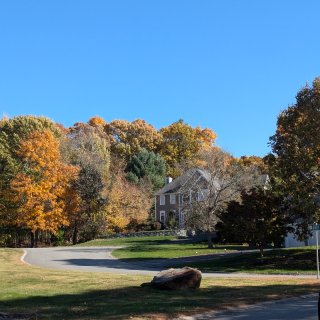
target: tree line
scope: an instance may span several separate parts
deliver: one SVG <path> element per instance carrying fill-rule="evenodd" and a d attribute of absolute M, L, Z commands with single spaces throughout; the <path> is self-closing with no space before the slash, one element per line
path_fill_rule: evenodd
<path fill-rule="evenodd" d="M 154 207 L 153 192 L 163 186 L 165 176 L 177 177 L 191 168 L 203 168 L 220 181 L 220 189 L 216 191 L 214 180 L 205 201 L 197 202 L 187 220 L 187 226 L 191 229 L 207 232 L 218 231 L 222 241 L 246 242 L 261 249 L 271 242 L 279 246 L 287 232 L 295 232 L 298 237 L 303 238 L 309 234 L 308 226 L 314 222 L 319 222 L 320 192 L 320 81 L 317 77 L 313 83 L 302 88 L 296 96 L 296 102 L 279 114 L 276 133 L 269 140 L 273 152 L 264 157 L 246 156 L 235 158 L 215 145 L 216 133 L 208 128 L 193 127 L 180 120 L 158 130 L 143 120 L 139 119 L 131 122 L 123 120 L 106 121 L 100 117 L 95 116 L 86 123 L 76 123 L 68 129 L 44 117 L 28 116 L 4 117 L 0 122 L 0 244 L 15 246 L 23 245 L 29 238 L 33 246 L 40 242 L 58 244 L 63 241 L 74 243 L 91 239 L 108 232 L 120 232 L 155 227 L 152 220 Z M 257 183 L 260 177 L 268 177 L 268 186 Z"/>
<path fill-rule="evenodd" d="M 152 211 L 153 192 L 163 186 L 165 175 L 178 176 L 183 168 L 178 166 L 183 162 L 195 163 L 200 150 L 213 147 L 216 135 L 212 130 L 192 127 L 181 120 L 159 130 L 141 119 L 130 122 L 123 120 L 115 120 L 108 123 L 99 117 L 93 117 L 86 123 L 76 123 L 71 128 L 66 128 L 45 117 L 27 116 L 19 116 L 11 118 L 3 118 L 0 122 L 0 212 L 1 242 L 7 245 L 21 245 L 29 235 L 33 246 L 39 241 L 49 243 L 63 241 L 75 243 L 93 238 L 102 233 L 134 230 L 137 226 L 147 223 Z"/>

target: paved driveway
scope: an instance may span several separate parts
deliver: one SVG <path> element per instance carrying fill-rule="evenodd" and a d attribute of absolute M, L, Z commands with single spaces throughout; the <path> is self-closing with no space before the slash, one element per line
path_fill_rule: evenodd
<path fill-rule="evenodd" d="M 112 256 L 111 253 L 116 247 L 53 247 L 49 248 L 31 248 L 25 249 L 26 254 L 23 259 L 26 263 L 51 269 L 70 270 L 117 273 L 136 274 L 152 274 L 157 272 L 157 270 L 147 269 L 143 270 L 143 267 L 134 264 L 130 264 L 117 259 Z"/>
<path fill-rule="evenodd" d="M 52 269 L 103 272 L 129 274 L 154 275 L 165 268 L 186 265 L 191 262 L 207 260 L 218 259 L 225 255 L 226 253 L 201 256 L 169 259 L 157 259 L 138 261 L 133 262 L 129 260 L 120 260 L 113 257 L 111 253 L 116 247 L 61 247 L 39 248 L 31 248 L 25 249 L 26 254 L 23 258 L 24 262 L 34 265 Z M 237 273 L 203 273 L 203 277 L 266 277 L 270 278 L 270 275 L 260 275 Z M 301 276 L 286 276 L 284 277 L 316 278 L 313 276 L 299 275 Z M 278 277 L 283 278 L 283 275 L 272 275 L 272 277 Z M 236 253 L 231 253 L 227 255 L 233 255 Z"/>

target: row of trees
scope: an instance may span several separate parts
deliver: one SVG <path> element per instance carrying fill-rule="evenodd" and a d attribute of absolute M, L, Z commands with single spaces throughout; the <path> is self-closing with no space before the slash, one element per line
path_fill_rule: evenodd
<path fill-rule="evenodd" d="M 21 245 L 29 233 L 34 246 L 39 239 L 46 242 L 65 240 L 75 243 L 93 238 L 99 234 L 107 232 L 118 232 L 135 228 L 139 224 L 147 222 L 151 210 L 154 190 L 163 186 L 165 174 L 176 175 L 182 171 L 181 163 L 196 164 L 198 152 L 206 148 L 213 148 L 215 134 L 209 129 L 193 128 L 181 120 L 159 130 L 141 120 L 130 122 L 118 119 L 107 124 L 101 117 L 93 117 L 86 123 L 77 123 L 70 128 L 65 128 L 44 117 L 19 116 L 11 119 L 3 118 L 0 123 L 0 225 L 3 243 L 14 245 Z"/>
<path fill-rule="evenodd" d="M 3 118 L 0 123 L 0 242 L 11 245 L 21 245 L 29 234 L 33 246 L 39 240 L 49 242 L 70 241 L 74 243 L 90 239 L 102 233 L 129 230 L 147 221 L 153 209 L 153 192 L 162 186 L 166 175 L 175 177 L 193 167 L 203 168 L 210 173 L 211 179 L 207 197 L 193 205 L 192 212 L 187 218 L 187 226 L 191 229 L 206 231 L 209 236 L 215 229 L 220 232 L 222 239 L 228 241 L 247 242 L 262 249 L 268 242 L 279 244 L 287 232 L 294 230 L 299 238 L 308 235 L 308 224 L 319 221 L 320 193 L 320 80 L 316 79 L 311 86 L 304 87 L 297 95 L 297 102 L 279 115 L 276 134 L 269 139 L 273 153 L 262 159 L 258 157 L 243 157 L 236 159 L 214 145 L 216 134 L 210 129 L 194 128 L 180 120 L 159 130 L 142 120 L 133 121 L 115 120 L 108 123 L 99 117 L 93 117 L 86 123 L 77 123 L 70 128 L 66 128 L 44 117 L 20 116 L 11 119 Z M 259 179 L 267 174 L 271 178 L 266 189 Z"/>

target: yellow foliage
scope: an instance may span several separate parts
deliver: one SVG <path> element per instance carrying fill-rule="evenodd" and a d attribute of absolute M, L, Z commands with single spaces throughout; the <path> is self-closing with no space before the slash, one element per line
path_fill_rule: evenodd
<path fill-rule="evenodd" d="M 149 151 L 156 151 L 161 142 L 161 135 L 154 127 L 143 120 L 138 119 L 130 122 L 123 120 L 115 120 L 109 123 L 107 123 L 105 127 L 106 133 L 110 135 L 111 139 L 111 144 L 112 150 L 116 155 L 128 158 L 132 155 L 138 153 L 143 147 Z"/>
<path fill-rule="evenodd" d="M 151 201 L 147 192 L 143 192 L 139 187 L 130 183 L 122 176 L 116 176 L 108 197 L 109 201 L 105 209 L 108 230 L 114 232 L 119 232 L 124 231 L 130 222 L 134 220 L 138 223 L 145 221 L 148 217 L 148 211 L 151 205 Z"/>
<path fill-rule="evenodd" d="M 182 119 L 166 127 L 162 128 L 160 131 L 163 137 L 163 142 L 161 146 L 160 153 L 165 160 L 168 166 L 168 174 L 175 177 L 181 173 L 177 166 L 178 165 L 185 165 L 190 166 L 198 157 L 200 151 L 209 150 L 214 146 L 216 135 L 212 130 L 208 128 L 202 129 L 199 127 L 194 128 L 187 124 Z"/>
<path fill-rule="evenodd" d="M 36 131 L 29 136 L 29 138 L 21 142 L 20 147 L 17 153 L 22 159 L 27 170 L 22 173 L 18 173 L 11 182 L 11 197 L 18 205 L 17 225 L 29 228 L 33 232 L 38 230 L 49 231 L 55 233 L 61 225 L 68 225 L 68 218 L 66 214 L 64 198 L 66 194 L 70 181 L 76 177 L 78 171 L 77 167 L 66 165 L 61 162 L 59 147 L 59 142 L 54 136 L 50 130 L 40 132 Z"/>

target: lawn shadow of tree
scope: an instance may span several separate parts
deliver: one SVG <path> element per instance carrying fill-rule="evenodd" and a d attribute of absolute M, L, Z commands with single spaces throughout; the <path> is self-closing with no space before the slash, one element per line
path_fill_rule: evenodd
<path fill-rule="evenodd" d="M 212 309 L 218 310 L 229 308 L 235 308 L 249 304 L 289 296 L 302 294 L 306 292 L 318 292 L 320 286 L 312 284 L 304 285 L 304 289 L 299 285 L 277 284 L 275 285 L 241 286 L 212 286 L 196 290 L 174 291 L 169 291 L 157 290 L 150 287 L 125 287 L 106 290 L 94 290 L 81 293 L 46 296 L 34 296 L 26 298 L 7 299 L 6 301 L 0 301 L 0 311 L 8 313 L 22 313 L 33 314 L 35 319 L 76 319 L 80 320 L 89 319 L 127 319 L 134 316 L 158 319 L 171 319 L 180 314 L 187 314 L 208 311 Z"/>

